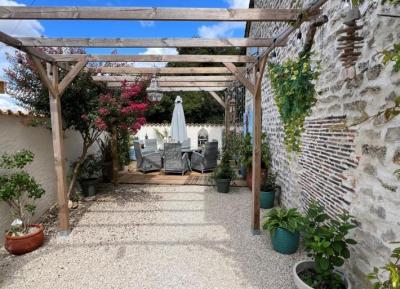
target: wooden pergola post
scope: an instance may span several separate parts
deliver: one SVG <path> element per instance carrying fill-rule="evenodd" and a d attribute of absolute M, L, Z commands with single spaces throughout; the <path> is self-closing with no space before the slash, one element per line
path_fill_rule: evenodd
<path fill-rule="evenodd" d="M 61 97 L 59 93 L 55 95 L 49 90 L 49 98 L 51 117 L 52 136 L 53 144 L 53 151 L 57 184 L 57 193 L 59 210 L 58 214 L 59 220 L 59 230 L 61 235 L 68 235 L 70 227 L 69 220 L 69 216 L 66 175 L 65 164 L 65 158 L 63 134 L 61 106 Z M 47 64 L 47 75 L 50 80 L 53 88 L 58 87 L 58 69 L 55 64 Z"/>

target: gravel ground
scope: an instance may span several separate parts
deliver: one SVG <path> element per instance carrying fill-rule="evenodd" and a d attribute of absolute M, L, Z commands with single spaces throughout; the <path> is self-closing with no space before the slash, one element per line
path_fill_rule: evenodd
<path fill-rule="evenodd" d="M 215 192 L 213 187 L 189 186 L 148 186 L 124 185 L 106 194 L 100 196 L 87 207 L 68 238 L 50 237 L 44 246 L 35 252 L 19 257 L 8 255 L 4 249 L 0 250 L 0 288 L 35 289 L 76 288 L 95 289 L 109 288 L 150 289 L 224 289 L 293 289 L 291 270 L 294 263 L 301 258 L 301 253 L 289 256 L 281 255 L 272 250 L 268 237 L 264 235 L 254 236 L 250 235 L 250 194 L 247 188 L 234 188 L 230 194 L 220 194 Z"/>

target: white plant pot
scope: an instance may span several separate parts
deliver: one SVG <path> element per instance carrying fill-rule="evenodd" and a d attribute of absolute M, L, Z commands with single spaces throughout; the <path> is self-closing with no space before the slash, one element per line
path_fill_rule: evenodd
<path fill-rule="evenodd" d="M 302 281 L 298 274 L 308 269 L 314 268 L 315 264 L 315 262 L 310 260 L 304 260 L 295 264 L 293 268 L 293 276 L 294 282 L 297 288 L 300 289 L 314 289 L 306 284 L 306 283 Z M 337 274 L 341 276 L 347 289 L 352 289 L 351 284 L 349 280 L 342 272 L 338 271 L 336 271 Z"/>

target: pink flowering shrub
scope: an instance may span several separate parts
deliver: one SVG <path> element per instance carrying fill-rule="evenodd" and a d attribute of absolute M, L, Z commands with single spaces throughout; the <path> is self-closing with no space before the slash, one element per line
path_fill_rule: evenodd
<path fill-rule="evenodd" d="M 125 80 L 122 84 L 120 93 L 108 94 L 99 97 L 99 108 L 94 123 L 96 128 L 102 131 L 110 131 L 114 128 L 125 131 L 129 131 L 135 134 L 146 121 L 144 114 L 148 107 L 147 96 L 145 92 L 145 88 L 143 83 L 139 81 L 129 85 Z"/>

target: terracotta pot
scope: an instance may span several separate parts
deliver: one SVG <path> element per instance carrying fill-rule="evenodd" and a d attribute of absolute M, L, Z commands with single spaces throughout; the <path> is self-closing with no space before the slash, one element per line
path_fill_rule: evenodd
<path fill-rule="evenodd" d="M 34 232 L 27 234 L 23 236 L 11 236 L 6 233 L 5 240 L 5 249 L 10 253 L 16 255 L 20 255 L 28 253 L 38 248 L 43 244 L 44 240 L 44 228 L 42 224 L 33 224 L 29 226 L 38 228 L 38 230 Z"/>
<path fill-rule="evenodd" d="M 251 167 L 247 169 L 246 182 L 249 189 L 252 190 L 252 169 Z M 267 169 L 263 169 L 262 167 L 261 172 L 261 182 L 262 184 L 265 180 L 267 176 Z"/>

